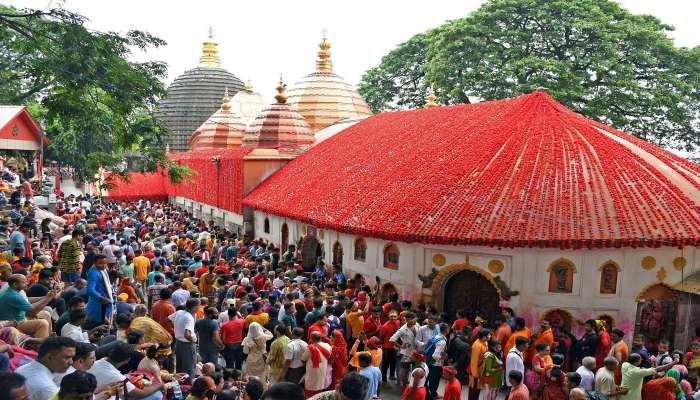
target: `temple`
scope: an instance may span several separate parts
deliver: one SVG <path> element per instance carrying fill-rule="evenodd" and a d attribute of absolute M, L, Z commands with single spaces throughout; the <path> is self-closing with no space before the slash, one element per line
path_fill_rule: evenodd
<path fill-rule="evenodd" d="M 358 94 L 331 71 L 330 46 L 324 36 L 315 71 L 287 91 L 281 81 L 275 101 L 246 123 L 224 103 L 211 119 L 227 115 L 222 140 L 208 139 L 217 135 L 205 124 L 193 133 L 192 150 L 208 149 L 172 155 L 172 160 L 197 171 L 192 184 L 172 185 L 165 176 L 154 175 L 150 186 L 202 219 L 214 221 L 250 238 L 262 238 L 283 248 L 293 243 L 301 249 L 304 267 L 311 268 L 319 256 L 327 263 L 340 265 L 356 282 L 381 280 L 383 298 L 397 292 L 401 298 L 430 303 L 449 314 L 465 307 L 490 318 L 503 306 L 510 305 L 533 326 L 544 317 L 563 328 L 577 329 L 576 320 L 603 319 L 626 332 L 644 333 L 651 342 L 673 337 L 683 349 L 687 327 L 700 324 L 700 304 L 688 276 L 700 266 L 697 249 L 700 232 L 700 167 L 639 138 L 576 114 L 541 90 L 513 98 L 442 107 L 431 90 L 425 108 L 372 115 Z M 111 198 L 127 198 L 129 187 L 119 187 L 109 192 Z"/>

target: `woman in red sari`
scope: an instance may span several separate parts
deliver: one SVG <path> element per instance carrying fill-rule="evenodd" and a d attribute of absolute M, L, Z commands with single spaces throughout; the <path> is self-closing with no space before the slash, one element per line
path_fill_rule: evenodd
<path fill-rule="evenodd" d="M 596 324 L 598 329 L 599 341 L 595 351 L 596 365 L 596 371 L 604 365 L 604 360 L 608 355 L 610 351 L 611 347 L 611 340 L 606 327 L 605 321 L 601 320 L 596 320 Z"/>
<path fill-rule="evenodd" d="M 675 379 L 671 377 L 665 377 L 663 378 L 654 379 L 643 385 L 642 394 L 642 399 L 647 400 L 676 400 L 676 391 L 677 383 Z"/>
<path fill-rule="evenodd" d="M 330 361 L 332 368 L 332 382 L 331 387 L 336 387 L 336 386 L 348 372 L 348 354 L 347 345 L 341 330 L 334 330 L 332 336 L 333 336 L 332 343 L 332 352 Z"/>

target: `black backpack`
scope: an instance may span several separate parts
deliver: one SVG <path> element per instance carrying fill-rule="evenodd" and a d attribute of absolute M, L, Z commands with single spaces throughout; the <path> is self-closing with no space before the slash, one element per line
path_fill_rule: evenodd
<path fill-rule="evenodd" d="M 592 390 L 587 390 L 586 392 L 588 400 L 608 400 L 608 397 L 602 393 L 598 391 Z"/>

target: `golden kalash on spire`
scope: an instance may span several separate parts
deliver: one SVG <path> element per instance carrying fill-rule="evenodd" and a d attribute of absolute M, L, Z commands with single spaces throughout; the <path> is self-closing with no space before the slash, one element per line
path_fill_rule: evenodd
<path fill-rule="evenodd" d="M 434 86 L 431 84 L 432 85 L 428 88 L 427 101 L 425 105 L 425 108 L 430 108 L 438 106 L 437 102 L 436 104 L 437 97 L 434 90 Z"/>
<path fill-rule="evenodd" d="M 229 111 L 231 108 L 230 100 L 229 96 L 229 92 L 228 87 L 225 87 L 224 98 L 223 96 L 221 108 L 224 111 Z"/>
<path fill-rule="evenodd" d="M 316 72 L 333 72 L 332 63 L 330 58 L 331 54 L 330 50 L 331 46 L 327 39 L 327 34 L 326 30 L 323 30 L 323 37 L 321 42 L 319 45 L 318 59 L 316 62 Z"/>
<path fill-rule="evenodd" d="M 221 64 L 220 59 L 218 53 L 218 44 L 213 41 L 213 30 L 210 26 L 208 37 L 203 43 L 202 57 L 200 57 L 199 66 L 204 67 L 217 68 L 221 68 Z"/>
<path fill-rule="evenodd" d="M 331 61 L 331 45 L 324 30 L 322 41 L 320 42 L 315 71 L 305 77 L 294 85 L 288 92 L 288 103 L 295 107 L 306 120 L 315 133 L 342 120 L 364 118 L 370 116 L 371 112 L 367 104 L 353 86 L 347 83 L 339 76 L 333 72 L 333 65 Z"/>
<path fill-rule="evenodd" d="M 278 93 L 275 97 L 275 100 L 276 98 L 278 104 L 283 104 L 287 102 L 287 96 L 285 93 L 286 89 L 286 85 L 283 80 L 283 76 L 281 74 L 280 76 L 280 80 L 278 85 L 276 89 Z"/>

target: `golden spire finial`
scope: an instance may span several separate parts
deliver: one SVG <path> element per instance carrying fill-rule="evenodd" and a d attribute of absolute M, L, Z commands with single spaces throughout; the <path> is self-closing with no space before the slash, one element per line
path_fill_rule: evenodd
<path fill-rule="evenodd" d="M 284 83 L 282 74 L 280 74 L 280 79 L 279 84 L 276 89 L 279 93 L 275 96 L 275 100 L 276 98 L 278 104 L 282 104 L 286 103 L 287 99 L 287 97 L 285 93 L 286 89 L 286 84 Z"/>
<path fill-rule="evenodd" d="M 327 39 L 325 28 L 323 31 L 323 38 L 319 46 L 318 59 L 316 62 L 316 68 L 317 72 L 332 72 L 332 63 L 330 59 L 331 54 L 330 50 L 331 46 Z"/>
<path fill-rule="evenodd" d="M 221 68 L 220 59 L 218 53 L 218 44 L 213 41 L 213 31 L 211 26 L 210 26 L 207 40 L 204 41 L 203 44 L 202 56 L 200 57 L 199 66 L 202 67 L 217 68 Z"/>
<path fill-rule="evenodd" d="M 223 111 L 229 111 L 231 108 L 230 100 L 229 95 L 229 91 L 227 86 L 226 85 L 225 90 L 224 96 L 223 98 L 221 107 Z"/>
<path fill-rule="evenodd" d="M 168 154 L 171 152 L 170 144 L 168 143 L 167 142 L 165 149 L 165 153 Z"/>
<path fill-rule="evenodd" d="M 253 92 L 253 88 L 252 83 L 250 79 L 248 79 L 245 84 L 244 89 L 247 92 Z"/>
<path fill-rule="evenodd" d="M 434 86 L 431 84 L 428 91 L 427 100 L 425 107 L 428 108 L 436 107 L 438 104 L 436 103 L 437 97 L 435 94 L 434 90 Z"/>

